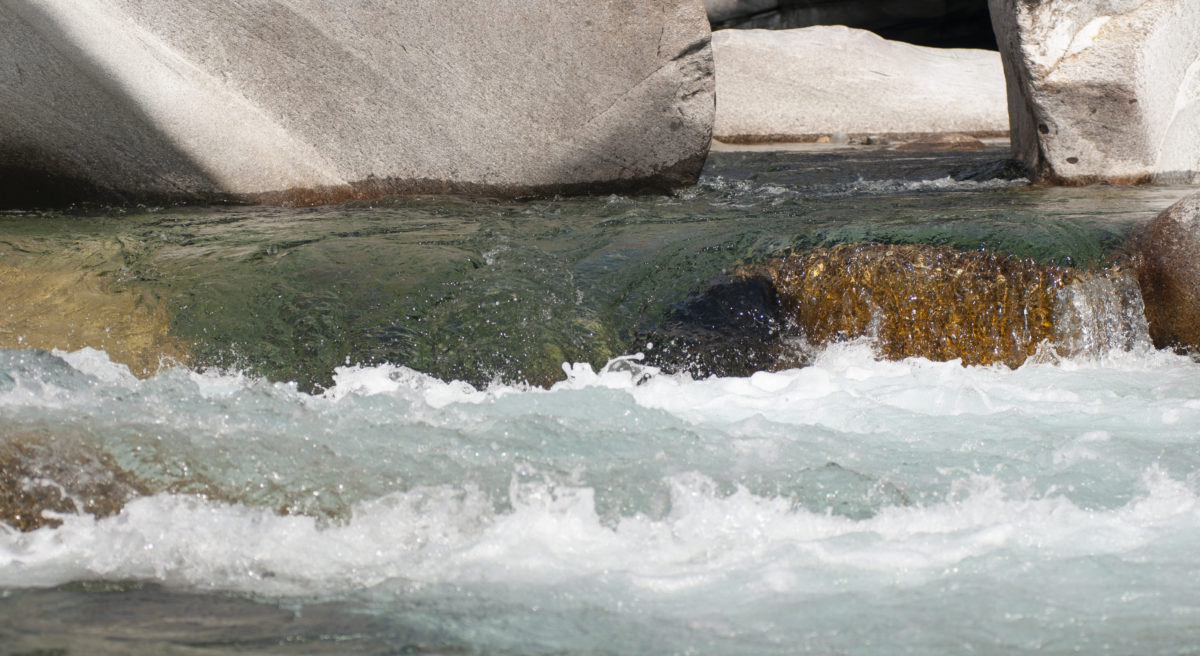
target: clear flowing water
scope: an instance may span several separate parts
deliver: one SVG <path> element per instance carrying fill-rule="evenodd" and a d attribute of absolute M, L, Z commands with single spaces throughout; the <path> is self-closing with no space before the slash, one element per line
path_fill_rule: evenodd
<path fill-rule="evenodd" d="M 853 151 L 844 153 L 733 153 L 714 156 L 699 186 L 675 196 L 522 201 L 428 198 L 321 209 L 208 208 L 20 214 L 0 216 L 6 262 L 46 270 L 74 261 L 159 310 L 193 360 L 139 378 L 100 350 L 0 349 L 0 441 L 77 471 L 56 481 L 49 466 L 21 485 L 65 490 L 120 472 L 136 488 L 112 515 L 47 511 L 57 525 L 24 532 L 0 524 L 0 651 L 22 654 L 368 653 L 495 654 L 730 654 L 1191 653 L 1200 642 L 1200 449 L 1200 363 L 1151 348 L 1138 321 L 1118 322 L 1128 334 L 1065 357 L 1046 356 L 1015 369 L 923 360 L 881 361 L 868 338 L 817 348 L 807 367 L 700 378 L 660 371 L 637 360 L 646 327 L 714 276 L 740 263 L 839 241 L 918 242 L 1002 251 L 1045 262 L 1092 266 L 1119 249 L 1126 232 L 1188 191 L 1182 188 L 1037 189 L 1004 179 L 997 153 L 928 155 Z M 1072 289 L 1074 307 L 1111 308 L 1111 287 Z"/>

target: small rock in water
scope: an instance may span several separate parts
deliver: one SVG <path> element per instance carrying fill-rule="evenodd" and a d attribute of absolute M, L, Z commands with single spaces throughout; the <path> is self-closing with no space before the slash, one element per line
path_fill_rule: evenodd
<path fill-rule="evenodd" d="M 1134 260 L 1145 306 L 1150 336 L 1156 347 L 1188 351 L 1200 351 L 1200 194 L 1193 194 L 1177 202 L 1140 229 L 1131 240 Z"/>
<path fill-rule="evenodd" d="M 987 147 L 982 141 L 970 135 L 959 133 L 928 135 L 899 145 L 896 149 L 903 151 L 936 152 L 959 150 L 983 150 Z"/>
<path fill-rule="evenodd" d="M 77 445 L 66 446 L 54 438 L 41 434 L 21 433 L 0 438 L 0 521 L 23 531 L 29 531 L 46 526 L 55 527 L 61 525 L 61 520 L 43 515 L 45 511 L 64 514 L 88 513 L 100 518 L 115 514 L 132 498 L 149 493 L 148 486 L 114 463 L 108 455 Z"/>
<path fill-rule="evenodd" d="M 919 357 L 942 361 L 959 359 L 966 365 L 1004 364 L 1015 368 L 1039 353 L 1041 345 L 1063 343 L 1063 356 L 1087 347 L 1084 332 L 1096 332 L 1078 310 L 1059 325 L 1065 299 L 1082 300 L 1064 292 L 1080 278 L 1075 270 L 983 251 L 965 251 L 925 244 L 854 244 L 817 248 L 762 264 L 743 266 L 672 308 L 656 329 L 641 336 L 660 345 L 648 355 L 650 363 L 669 371 L 682 370 L 697 375 L 746 375 L 761 370 L 775 370 L 804 365 L 811 357 L 812 347 L 861 338 L 870 338 L 884 359 Z"/>
<path fill-rule="evenodd" d="M 747 375 L 760 370 L 779 368 L 780 362 L 785 360 L 780 337 L 784 326 L 778 314 L 779 305 L 773 283 L 765 277 L 746 276 L 737 278 L 719 278 L 702 291 L 691 295 L 671 308 L 661 323 L 652 330 L 642 332 L 639 342 L 653 342 L 654 348 L 647 348 L 647 363 L 669 371 L 686 371 L 696 376 L 719 375 Z"/>

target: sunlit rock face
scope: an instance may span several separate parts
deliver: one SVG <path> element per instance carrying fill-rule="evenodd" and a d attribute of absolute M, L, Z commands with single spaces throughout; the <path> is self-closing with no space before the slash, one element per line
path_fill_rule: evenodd
<path fill-rule="evenodd" d="M 1200 6 L 1188 0 L 1040 0 L 990 0 L 992 19 L 1004 60 L 1014 154 L 1034 170 L 1041 181 L 1080 185 L 1093 182 L 1127 183 L 1197 181 L 1200 177 Z"/>
<path fill-rule="evenodd" d="M 796 142 L 819 141 L 838 135 L 860 138 L 883 135 L 903 139 L 929 134 L 964 133 L 979 137 L 1007 135 L 1008 123 L 1003 69 L 997 52 L 971 49 L 936 49 L 887 40 L 867 31 L 838 26 L 820 26 L 788 30 L 718 30 L 712 38 L 717 70 L 717 110 L 714 138 L 729 143 Z"/>
<path fill-rule="evenodd" d="M 303 0 L 250 3 L 164 2 L 159 0 L 21 0 L 0 5 L 0 196 L 11 206 L 66 198 L 109 201 L 242 199 L 288 203 L 315 203 L 407 192 L 460 191 L 508 195 L 672 188 L 694 183 L 708 151 L 714 107 L 710 33 L 703 7 L 697 0 L 435 3 L 370 0 L 348 4 Z"/>
<path fill-rule="evenodd" d="M 1150 334 L 1156 346 L 1194 352 L 1200 351 L 1200 193 L 1182 199 L 1156 217 L 1135 236 L 1133 250 L 1145 303 Z"/>

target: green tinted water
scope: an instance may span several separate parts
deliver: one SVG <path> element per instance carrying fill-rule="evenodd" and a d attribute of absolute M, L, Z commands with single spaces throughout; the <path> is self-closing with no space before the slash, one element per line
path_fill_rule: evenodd
<path fill-rule="evenodd" d="M 295 380 L 304 388 L 327 385 L 332 368 L 347 363 L 400 363 L 442 378 L 482 383 L 495 379 L 543 384 L 561 378 L 561 362 L 586 361 L 598 366 L 614 356 L 640 350 L 639 331 L 654 324 L 666 308 L 729 267 L 819 245 L 848 242 L 926 243 L 1003 252 L 1060 264 L 1090 267 L 1120 247 L 1131 225 L 1151 217 L 1185 191 L 1173 188 L 1044 189 L 1013 182 L 1002 150 L 973 153 L 907 154 L 885 151 L 713 153 L 699 186 L 674 196 L 549 199 L 506 201 L 476 198 L 408 197 L 314 209 L 245 207 L 151 208 L 0 215 L 3 261 L 34 267 L 73 258 L 117 289 L 147 291 L 167 307 L 170 334 L 189 346 L 195 364 L 241 369 L 277 380 Z"/>

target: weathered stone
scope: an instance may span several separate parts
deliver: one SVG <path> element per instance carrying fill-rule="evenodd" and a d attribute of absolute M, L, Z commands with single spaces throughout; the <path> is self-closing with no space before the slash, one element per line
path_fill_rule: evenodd
<path fill-rule="evenodd" d="M 1065 184 L 1200 181 L 1200 6 L 1189 0 L 1057 0 L 1053 1 L 990 0 L 992 19 L 1004 60 L 1014 154 L 1035 171 L 1040 181 Z"/>
<path fill-rule="evenodd" d="M 765 14 L 777 15 L 781 7 L 781 0 L 704 0 L 704 5 L 710 21 L 716 26 L 727 24 L 726 27 L 733 27 L 754 17 Z"/>
<path fill-rule="evenodd" d="M 717 112 L 714 137 L 731 144 L 782 141 L 815 141 L 826 134 L 843 133 L 858 139 L 875 136 L 905 139 L 928 134 L 955 132 L 978 136 L 1005 136 L 1008 128 L 1003 71 L 998 53 L 980 50 L 934 49 L 886 40 L 866 31 L 835 26 L 782 30 L 722 30 L 714 33 L 713 46 L 717 69 Z"/>
<path fill-rule="evenodd" d="M 1158 348 L 1172 348 L 1182 351 L 1200 351 L 1200 194 L 1193 194 L 1175 203 L 1138 231 L 1131 241 L 1151 337 Z"/>
<path fill-rule="evenodd" d="M 259 0 L 243 3 L 169 2 L 162 0 L 14 0 L 0 5 L 0 193 L 10 203 L 61 199 L 64 195 L 107 200 L 240 198 L 282 202 L 319 202 L 403 192 L 454 191 L 512 194 L 672 188 L 693 183 L 704 161 L 711 133 L 714 88 L 709 29 L 702 5 L 694 0 L 428 3 L 379 0 L 332 4 L 315 0 Z"/>

